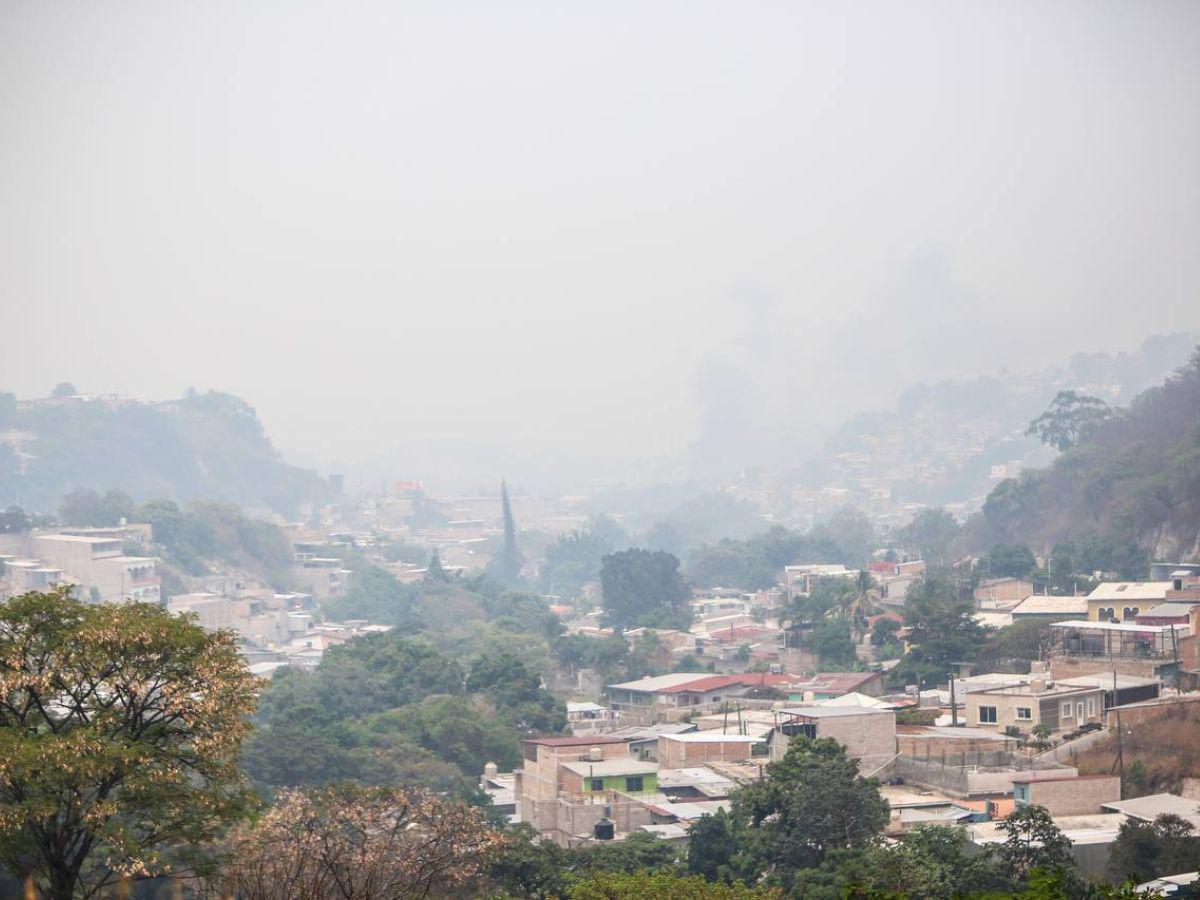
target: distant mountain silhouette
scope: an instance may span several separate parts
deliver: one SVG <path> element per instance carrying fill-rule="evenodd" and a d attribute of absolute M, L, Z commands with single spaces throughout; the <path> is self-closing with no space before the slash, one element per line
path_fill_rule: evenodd
<path fill-rule="evenodd" d="M 17 402 L 11 395 L 0 395 L 0 506 L 16 504 L 33 511 L 54 512 L 62 496 L 75 488 L 122 489 L 138 500 L 152 498 L 225 500 L 293 515 L 303 504 L 328 500 L 333 494 L 328 484 L 314 473 L 286 464 L 267 436 L 253 408 L 243 400 L 225 393 L 189 391 L 182 399 L 165 402 L 149 402 L 112 397 L 56 396 L 47 399 Z"/>

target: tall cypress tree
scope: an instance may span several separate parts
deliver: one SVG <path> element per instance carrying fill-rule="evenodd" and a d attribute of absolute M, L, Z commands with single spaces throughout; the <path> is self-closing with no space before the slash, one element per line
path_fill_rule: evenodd
<path fill-rule="evenodd" d="M 440 556 L 436 547 L 432 553 L 431 557 L 426 570 L 426 579 L 433 581 L 448 581 L 449 577 L 440 560 Z"/>
<path fill-rule="evenodd" d="M 515 584 L 519 579 L 522 566 L 522 560 L 517 546 L 515 521 L 513 517 L 505 479 L 502 479 L 501 490 L 503 529 L 504 527 L 504 544 L 499 568 L 501 577 L 509 585 Z"/>

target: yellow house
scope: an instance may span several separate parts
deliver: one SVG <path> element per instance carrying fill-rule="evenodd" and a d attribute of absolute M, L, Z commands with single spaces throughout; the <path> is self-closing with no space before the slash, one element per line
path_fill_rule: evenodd
<path fill-rule="evenodd" d="M 1172 582 L 1106 582 L 1099 585 L 1087 596 L 1088 616 L 1089 621 L 1133 622 L 1136 616 L 1165 601 L 1167 593 L 1172 587 Z"/>

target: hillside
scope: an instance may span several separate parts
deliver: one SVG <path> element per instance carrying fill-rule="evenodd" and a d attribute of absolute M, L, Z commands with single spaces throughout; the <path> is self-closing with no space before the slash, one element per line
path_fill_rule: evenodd
<path fill-rule="evenodd" d="M 1024 467 L 1044 465 L 1049 461 L 1048 452 L 1024 433 L 1028 422 L 1043 410 L 1059 390 L 1073 390 L 1100 398 L 1110 405 L 1125 405 L 1141 392 L 1157 384 L 1187 360 L 1197 336 L 1183 333 L 1148 337 L 1134 352 L 1075 354 L 1062 365 L 1026 374 L 1003 373 L 967 380 L 915 385 L 902 393 L 893 409 L 860 414 L 847 421 L 828 441 L 823 464 L 812 473 L 849 488 L 861 484 L 863 493 L 886 484 L 894 501 L 936 504 L 968 503 L 976 508 L 1003 475 L 1012 475 Z"/>
<path fill-rule="evenodd" d="M 61 397 L 19 402 L 10 394 L 0 395 L 0 507 L 15 504 L 30 510 L 53 511 L 64 494 L 79 487 L 103 490 L 116 487 L 139 499 L 155 498 L 220 500 L 268 508 L 287 515 L 304 504 L 328 499 L 332 493 L 327 483 L 315 474 L 286 464 L 268 439 L 253 408 L 236 396 L 215 392 L 189 392 L 178 400 L 156 403 L 118 398 L 89 398 L 60 390 Z"/>
<path fill-rule="evenodd" d="M 1197 347 L 1190 361 L 1160 386 L 1144 391 L 1125 409 L 1119 411 L 1078 446 L 1060 455 L 1049 468 L 1025 471 L 1019 478 L 1002 481 L 989 496 L 980 515 L 970 522 L 964 534 L 967 549 L 985 549 L 997 543 L 1020 542 L 1042 550 L 1057 543 L 1092 544 L 1117 563 L 1148 557 L 1181 561 L 1200 559 L 1200 351 Z"/>

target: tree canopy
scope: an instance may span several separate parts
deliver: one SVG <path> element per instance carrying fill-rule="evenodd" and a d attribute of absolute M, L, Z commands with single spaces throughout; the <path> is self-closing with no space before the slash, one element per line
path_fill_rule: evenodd
<path fill-rule="evenodd" d="M 600 576 L 603 604 L 607 621 L 617 628 L 624 629 L 639 626 L 686 628 L 690 621 L 690 591 L 679 570 L 679 560 L 665 552 L 633 549 L 607 555 L 603 558 Z"/>
<path fill-rule="evenodd" d="M 970 661 L 974 658 L 986 633 L 975 619 L 972 601 L 961 595 L 958 588 L 949 576 L 934 573 L 924 577 L 908 589 L 904 613 L 908 636 L 909 651 L 896 669 L 897 676 L 911 683 L 926 684 L 945 680 L 958 663 Z"/>
<path fill-rule="evenodd" d="M 818 867 L 833 851 L 866 846 L 880 834 L 888 821 L 888 804 L 880 795 L 876 781 L 859 777 L 858 761 L 847 756 L 844 746 L 831 739 L 808 740 L 802 736 L 793 737 L 782 760 L 767 765 L 766 778 L 738 790 L 733 797 L 732 815 L 738 835 L 739 857 L 729 864 L 750 882 L 764 874 L 788 887 L 800 870 Z"/>
<path fill-rule="evenodd" d="M 1057 394 L 1046 411 L 1029 423 L 1026 433 L 1061 451 L 1074 448 L 1091 436 L 1113 413 L 1109 406 L 1098 398 L 1080 394 L 1072 390 L 1063 390 Z"/>
<path fill-rule="evenodd" d="M 235 762 L 257 691 L 257 681 L 247 671 L 229 632 L 210 633 L 151 604 L 84 604 L 62 589 L 49 593 L 28 593 L 0 604 L 0 859 L 21 878 L 31 876 L 46 896 L 61 900 L 94 894 L 120 875 L 143 875 L 162 870 L 174 845 L 204 841 L 243 810 L 248 799 Z"/>
<path fill-rule="evenodd" d="M 272 808 L 256 821 L 241 826 L 229 837 L 227 858 L 213 882 L 223 893 L 232 887 L 243 900 L 399 900 L 459 894 L 480 886 L 482 876 L 505 842 L 503 836 L 485 822 L 479 811 L 462 803 L 440 799 L 425 791 L 399 788 L 367 788 L 346 785 L 324 789 L 282 791 Z"/>

